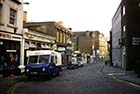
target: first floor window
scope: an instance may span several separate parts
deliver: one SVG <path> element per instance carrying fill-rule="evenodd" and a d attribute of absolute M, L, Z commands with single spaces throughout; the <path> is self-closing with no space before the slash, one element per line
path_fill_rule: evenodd
<path fill-rule="evenodd" d="M 16 19 L 17 11 L 11 8 L 10 11 L 10 18 L 9 23 L 15 25 Z"/>

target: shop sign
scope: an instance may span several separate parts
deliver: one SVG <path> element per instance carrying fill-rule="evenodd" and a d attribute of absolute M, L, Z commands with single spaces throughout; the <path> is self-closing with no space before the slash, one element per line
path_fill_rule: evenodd
<path fill-rule="evenodd" d="M 0 33 L 0 38 L 4 38 L 11 39 L 13 37 L 9 34 Z"/>
<path fill-rule="evenodd" d="M 68 50 L 71 50 L 73 48 L 71 47 L 67 47 Z"/>
<path fill-rule="evenodd" d="M 6 52 L 16 52 L 16 50 L 6 50 Z"/>
<path fill-rule="evenodd" d="M 132 45 L 140 45 L 140 37 L 133 37 L 132 40 Z"/>
<path fill-rule="evenodd" d="M 64 47 L 58 47 L 58 51 L 66 51 L 66 48 Z"/>

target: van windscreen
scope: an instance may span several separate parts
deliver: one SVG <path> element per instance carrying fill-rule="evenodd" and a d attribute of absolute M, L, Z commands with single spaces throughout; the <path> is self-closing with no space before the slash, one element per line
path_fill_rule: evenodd
<path fill-rule="evenodd" d="M 39 63 L 49 63 L 50 55 L 41 55 L 39 59 Z"/>
<path fill-rule="evenodd" d="M 30 64 L 31 63 L 37 63 L 38 56 L 31 56 L 27 59 L 29 59 L 28 63 Z"/>

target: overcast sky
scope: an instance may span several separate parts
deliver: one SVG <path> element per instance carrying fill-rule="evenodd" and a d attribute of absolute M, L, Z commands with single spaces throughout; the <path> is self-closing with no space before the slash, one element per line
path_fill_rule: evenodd
<path fill-rule="evenodd" d="M 84 31 L 89 30 L 91 31 L 98 30 L 103 33 L 104 33 L 105 36 L 109 36 L 109 32 L 111 28 L 111 22 L 112 18 L 118 7 L 121 1 L 122 0 L 24 0 L 25 2 L 27 1 L 31 3 L 28 5 L 24 5 L 24 11 L 25 9 L 28 13 L 28 16 L 27 20 L 31 22 L 46 21 L 63 21 L 65 27 L 68 28 L 72 28 L 73 31 Z"/>

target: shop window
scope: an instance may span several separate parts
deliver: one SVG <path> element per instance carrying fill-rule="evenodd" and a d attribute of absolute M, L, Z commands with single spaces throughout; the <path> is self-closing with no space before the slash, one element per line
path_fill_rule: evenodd
<path fill-rule="evenodd" d="M 10 14 L 9 23 L 15 25 L 16 21 L 16 19 L 17 11 L 11 8 L 10 9 Z"/>

